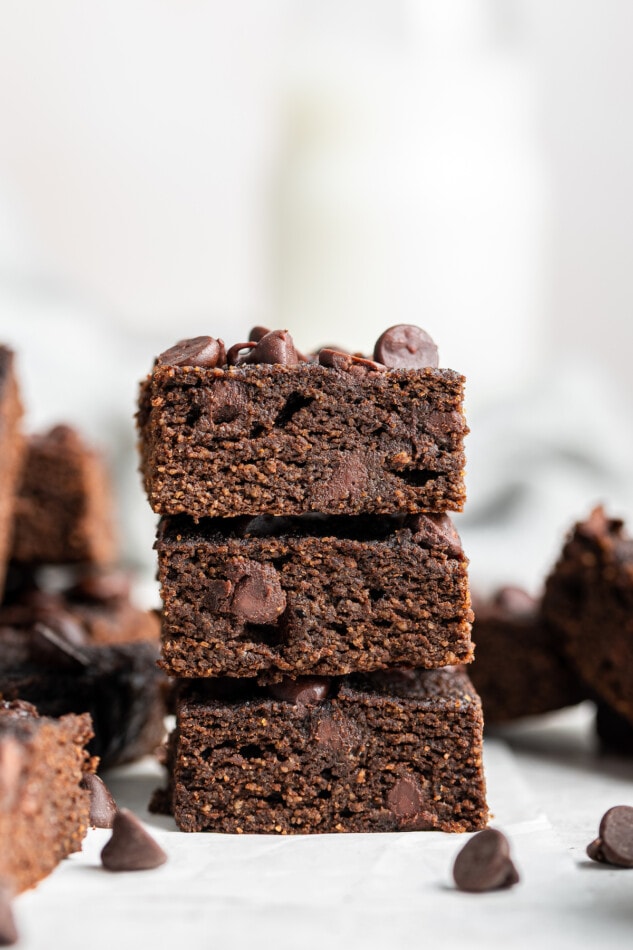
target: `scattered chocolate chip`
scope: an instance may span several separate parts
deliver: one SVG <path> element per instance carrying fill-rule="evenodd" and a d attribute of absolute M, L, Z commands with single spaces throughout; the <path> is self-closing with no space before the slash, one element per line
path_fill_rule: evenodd
<path fill-rule="evenodd" d="M 10 946 L 16 944 L 19 938 L 13 915 L 11 900 L 12 894 L 10 887 L 5 881 L 0 881 L 0 946 Z"/>
<path fill-rule="evenodd" d="M 84 668 L 90 665 L 89 657 L 78 646 L 56 631 L 48 623 L 38 622 L 33 627 L 31 633 L 31 645 L 34 659 L 61 668 Z"/>
<path fill-rule="evenodd" d="M 528 617 L 533 615 L 537 608 L 537 601 L 523 589 L 515 586 L 508 585 L 499 589 L 494 596 L 493 601 L 493 605 L 505 613 L 515 616 L 523 616 Z"/>
<path fill-rule="evenodd" d="M 330 348 L 322 348 L 318 354 L 318 360 L 321 365 L 346 372 L 358 372 L 362 373 L 371 372 L 386 372 L 386 366 L 360 356 L 350 354 Z"/>
<path fill-rule="evenodd" d="M 373 356 L 374 360 L 390 368 L 397 368 L 414 369 L 428 367 L 437 368 L 439 364 L 438 351 L 435 343 L 428 333 L 416 326 L 410 325 L 397 325 L 388 329 L 381 335 L 376 343 Z"/>
<path fill-rule="evenodd" d="M 91 827 L 98 828 L 112 828 L 117 811 L 117 805 L 109 789 L 98 775 L 91 773 L 86 773 L 80 783 L 81 787 L 90 792 L 90 805 L 89 822 Z"/>
<path fill-rule="evenodd" d="M 130 595 L 131 586 L 129 575 L 122 571 L 103 572 L 87 574 L 78 580 L 74 586 L 68 590 L 68 596 L 74 599 L 94 601 L 98 603 L 105 603 L 117 600 L 127 600 Z"/>
<path fill-rule="evenodd" d="M 242 351 L 251 351 L 257 346 L 257 342 L 251 341 L 250 342 L 233 344 L 227 352 L 226 359 L 228 365 L 231 366 L 243 364 L 246 360 L 247 352 L 242 355 Z"/>
<path fill-rule="evenodd" d="M 440 547 L 449 557 L 458 557 L 462 555 L 463 551 L 461 540 L 450 518 L 445 514 L 420 514 L 412 516 L 406 523 L 411 529 L 417 543 L 431 547 Z"/>
<path fill-rule="evenodd" d="M 243 362 L 250 364 L 270 364 L 295 365 L 302 361 L 295 347 L 290 333 L 286 330 L 276 330 L 268 333 L 259 340 Z"/>
<path fill-rule="evenodd" d="M 322 702 L 327 698 L 330 688 L 330 679 L 318 677 L 302 677 L 295 679 L 286 676 L 280 683 L 272 684 L 268 687 L 270 694 L 276 699 L 290 702 L 296 705 L 309 705 Z"/>
<path fill-rule="evenodd" d="M 287 598 L 281 585 L 279 573 L 270 565 L 254 561 L 245 560 L 228 564 L 226 572 L 228 580 L 232 585 L 227 608 L 239 621 L 257 624 L 274 624 L 286 608 Z M 213 594 L 217 597 L 222 591 L 216 589 Z"/>
<path fill-rule="evenodd" d="M 101 859 L 104 867 L 111 871 L 132 871 L 153 869 L 165 863 L 167 859 L 167 855 L 154 839 L 150 836 L 136 816 L 126 808 L 117 811 L 113 824 L 112 836 L 101 852 Z"/>
<path fill-rule="evenodd" d="M 627 868 L 633 867 L 633 807 L 623 805 L 610 808 L 604 815 L 600 824 L 598 838 L 587 847 L 588 856 L 597 861 Z"/>
<path fill-rule="evenodd" d="M 457 855 L 453 869 L 453 876 L 458 889 L 469 892 L 481 892 L 511 887 L 519 881 L 519 875 L 510 857 L 509 843 L 505 835 L 495 829 L 486 829 L 473 836 Z"/>
<path fill-rule="evenodd" d="M 249 342 L 253 342 L 257 343 L 266 335 L 271 332 L 269 329 L 261 326 L 254 326 L 251 330 L 249 334 Z"/>
<path fill-rule="evenodd" d="M 226 356 L 223 341 L 209 336 L 199 336 L 194 338 L 183 340 L 160 354 L 156 361 L 160 364 L 175 366 L 198 366 L 208 368 L 213 368 L 226 362 Z"/>

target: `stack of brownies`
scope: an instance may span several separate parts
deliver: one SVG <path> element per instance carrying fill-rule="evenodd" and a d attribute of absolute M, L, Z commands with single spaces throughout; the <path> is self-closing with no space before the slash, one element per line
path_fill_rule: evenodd
<path fill-rule="evenodd" d="M 427 333 L 413 326 L 396 326 L 379 337 L 372 360 L 328 347 L 307 358 L 297 351 L 288 332 L 254 328 L 248 342 L 230 347 L 208 336 L 183 341 L 160 355 L 142 388 L 138 416 L 143 475 L 150 504 L 161 517 L 156 544 L 162 600 L 162 666 L 179 681 L 175 728 L 169 744 L 169 787 L 153 804 L 172 812 L 181 830 L 265 833 L 418 830 L 471 831 L 488 821 L 482 768 L 482 705 L 461 665 L 472 660 L 470 601 L 466 557 L 446 512 L 462 509 L 464 456 L 463 376 L 438 367 L 437 349 Z"/>

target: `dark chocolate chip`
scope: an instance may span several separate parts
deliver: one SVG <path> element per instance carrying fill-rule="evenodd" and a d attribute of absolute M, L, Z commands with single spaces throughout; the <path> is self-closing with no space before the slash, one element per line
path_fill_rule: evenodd
<path fill-rule="evenodd" d="M 271 332 L 269 329 L 261 326 L 254 326 L 251 330 L 249 334 L 249 342 L 257 343 L 266 335 Z"/>
<path fill-rule="evenodd" d="M 5 880 L 0 881 L 0 946 L 10 946 L 16 944 L 19 938 L 13 915 L 11 900 L 12 896 L 12 892 L 10 887 Z"/>
<path fill-rule="evenodd" d="M 246 360 L 247 353 L 242 354 L 242 351 L 253 351 L 257 345 L 257 343 L 253 341 L 249 342 L 233 344 L 227 352 L 226 359 L 228 365 L 230 366 L 243 364 Z"/>
<path fill-rule="evenodd" d="M 537 601 L 523 589 L 515 586 L 508 585 L 499 589 L 494 596 L 493 601 L 493 605 L 503 612 L 509 615 L 519 617 L 530 617 L 536 612 L 537 606 Z"/>
<path fill-rule="evenodd" d="M 389 808 L 398 819 L 411 819 L 421 812 L 424 802 L 424 797 L 418 781 L 413 776 L 405 776 L 398 779 L 388 793 L 387 802 Z"/>
<path fill-rule="evenodd" d="M 122 571 L 112 571 L 108 572 L 87 574 L 78 581 L 67 593 L 71 598 L 105 603 L 117 600 L 127 600 L 130 595 L 131 585 L 129 575 Z"/>
<path fill-rule="evenodd" d="M 431 547 L 438 547 L 451 557 L 460 557 L 463 552 L 461 540 L 450 518 L 445 514 L 420 514 L 411 517 L 406 523 L 411 529 L 417 543 Z"/>
<path fill-rule="evenodd" d="M 208 368 L 214 368 L 225 363 L 226 357 L 223 341 L 209 336 L 200 336 L 194 338 L 183 340 L 160 354 L 157 360 L 159 364 L 175 366 L 198 366 Z"/>
<path fill-rule="evenodd" d="M 233 587 L 227 608 L 239 621 L 257 624 L 271 624 L 277 621 L 286 608 L 286 595 L 281 585 L 279 574 L 271 565 L 246 560 L 227 565 L 227 576 Z"/>
<path fill-rule="evenodd" d="M 330 679 L 318 677 L 302 677 L 295 679 L 286 676 L 281 682 L 268 686 L 270 694 L 276 699 L 290 702 L 296 705 L 309 705 L 322 702 L 327 698 L 330 688 Z"/>
<path fill-rule="evenodd" d="M 90 792 L 90 807 L 89 822 L 92 828 L 112 828 L 117 811 L 117 805 L 110 791 L 100 777 L 93 773 L 86 773 L 80 783 L 81 787 Z"/>
<path fill-rule="evenodd" d="M 501 832 L 495 829 L 485 829 L 471 838 L 458 854 L 453 867 L 453 876 L 457 887 L 461 890 L 471 892 L 481 892 L 509 887 L 519 882 L 519 875 L 510 857 L 509 842 Z"/>
<path fill-rule="evenodd" d="M 113 831 L 111 837 L 101 852 L 102 865 L 109 871 L 132 871 L 153 869 L 165 863 L 167 859 L 167 855 L 154 839 L 150 836 L 136 816 L 127 809 L 120 809 L 116 814 L 113 823 Z"/>
<path fill-rule="evenodd" d="M 373 356 L 374 360 L 390 368 L 397 368 L 414 369 L 428 367 L 436 368 L 439 364 L 438 351 L 435 343 L 428 333 L 415 325 L 395 325 L 387 330 L 381 335 L 376 343 Z"/>
<path fill-rule="evenodd" d="M 60 668 L 84 668 L 90 665 L 89 657 L 80 648 L 54 629 L 48 623 L 38 622 L 33 627 L 31 633 L 31 643 L 34 660 Z"/>
<path fill-rule="evenodd" d="M 334 502 L 340 502 L 347 499 L 356 500 L 366 491 L 369 476 L 364 458 L 360 453 L 343 454 L 334 464 L 329 478 L 315 485 L 314 494 L 315 507 L 322 508 Z"/>
<path fill-rule="evenodd" d="M 318 354 L 318 360 L 321 365 L 346 372 L 357 373 L 363 374 L 369 372 L 386 372 L 386 366 L 360 356 L 350 354 L 330 348 L 322 348 Z"/>
<path fill-rule="evenodd" d="M 260 339 L 243 361 L 248 364 L 270 364 L 295 365 L 302 361 L 295 347 L 290 333 L 286 330 L 276 330 L 268 333 Z"/>
<path fill-rule="evenodd" d="M 600 824 L 598 838 L 587 847 L 587 854 L 595 860 L 621 867 L 633 868 L 633 807 L 622 805 L 610 808 L 604 815 Z"/>

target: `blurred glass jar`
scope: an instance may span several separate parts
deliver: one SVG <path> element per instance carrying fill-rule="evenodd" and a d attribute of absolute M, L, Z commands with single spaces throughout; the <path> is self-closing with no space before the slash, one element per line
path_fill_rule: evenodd
<path fill-rule="evenodd" d="M 442 365 L 451 365 L 470 376 L 470 401 L 483 401 L 530 375 L 540 348 L 548 189 L 536 126 L 532 74 L 519 50 L 494 40 L 494 21 L 487 0 L 430 0 L 401 4 L 399 35 L 380 44 L 359 29 L 356 42 L 335 45 L 324 30 L 317 41 L 298 42 L 295 68 L 287 87 L 284 147 L 278 173 L 275 214 L 276 227 L 273 296 L 276 323 L 292 329 L 302 349 L 328 342 L 368 352 L 383 329 L 397 321 L 422 324 L 438 340 Z"/>

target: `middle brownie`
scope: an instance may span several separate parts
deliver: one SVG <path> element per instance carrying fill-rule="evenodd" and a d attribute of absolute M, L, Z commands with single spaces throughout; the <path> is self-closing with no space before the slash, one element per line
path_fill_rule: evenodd
<path fill-rule="evenodd" d="M 465 556 L 458 536 L 447 515 L 379 516 L 307 516 L 202 520 L 198 525 L 183 517 L 162 520 L 156 544 L 163 601 L 163 667 L 174 676 L 197 678 L 224 675 L 248 678 L 265 672 L 272 678 L 282 673 L 336 675 L 400 666 L 434 668 L 472 660 L 470 629 L 472 617 Z"/>

